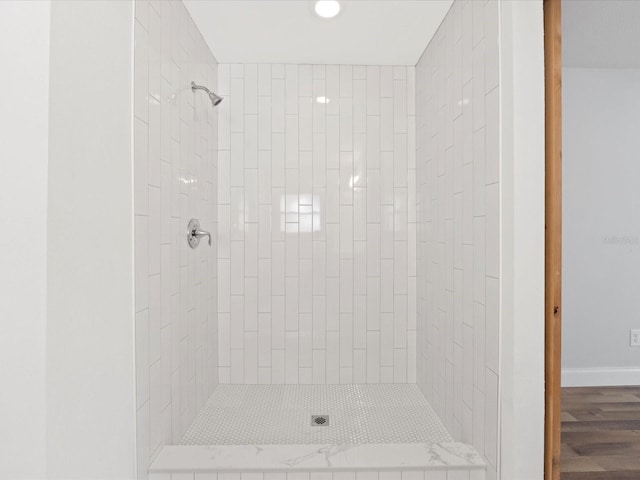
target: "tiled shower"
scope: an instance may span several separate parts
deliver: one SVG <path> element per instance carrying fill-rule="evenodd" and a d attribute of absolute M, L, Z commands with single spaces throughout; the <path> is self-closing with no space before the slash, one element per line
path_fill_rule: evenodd
<path fill-rule="evenodd" d="M 189 86 L 192 79 L 216 87 L 217 63 L 193 24 L 182 2 L 155 2 L 136 2 L 134 74 L 134 157 L 136 364 L 139 475 L 146 476 L 148 460 L 158 453 L 161 446 L 178 442 L 218 383 L 217 326 L 217 258 L 214 249 L 190 249 L 186 240 L 186 226 L 190 218 L 198 218 L 204 227 L 215 231 L 217 212 L 217 116 L 206 96 L 193 95 Z"/>
<path fill-rule="evenodd" d="M 393 66 L 231 64 L 219 66 L 219 91 L 226 98 L 219 111 L 219 218 L 218 241 L 219 283 L 219 377 L 221 383 L 276 384 L 415 383 L 416 278 L 415 209 L 415 68 Z M 323 96 L 328 103 L 317 102 Z"/>
<path fill-rule="evenodd" d="M 320 480 L 463 479 L 498 478 L 498 431 L 499 167 L 499 100 L 498 2 L 457 0 L 416 66 L 272 64 L 219 64 L 180 1 L 137 1 L 135 27 L 134 134 L 137 435 L 138 477 L 159 480 L 241 479 L 246 480 Z M 288 419 L 296 411 L 308 425 L 306 405 L 337 420 L 348 415 L 365 419 L 352 427 L 366 432 L 378 414 L 381 425 L 399 424 L 414 414 L 433 418 L 438 441 L 450 446 L 442 450 L 425 449 L 432 463 L 421 463 L 416 447 L 431 442 L 375 442 L 331 452 L 332 464 L 313 464 L 316 452 L 286 448 L 293 440 L 259 446 L 274 460 L 291 457 L 312 459 L 284 468 L 247 459 L 245 446 L 185 446 L 185 432 L 197 439 L 193 425 L 216 429 L 215 412 L 227 418 L 267 404 L 283 409 L 272 416 Z M 198 218 L 203 228 L 214 233 L 214 244 L 190 249 L 185 239 L 188 219 Z M 190 90 L 190 81 L 208 86 L 225 100 L 215 109 L 203 93 Z M 235 464 L 207 464 L 212 455 L 238 459 Z M 383 463 L 389 450 L 401 461 Z"/>

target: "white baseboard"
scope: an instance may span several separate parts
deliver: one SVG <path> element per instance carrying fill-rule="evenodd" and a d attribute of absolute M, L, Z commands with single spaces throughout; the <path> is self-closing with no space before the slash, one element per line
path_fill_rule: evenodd
<path fill-rule="evenodd" d="M 602 368 L 572 368 L 562 369 L 561 376 L 561 383 L 562 387 L 592 386 L 627 386 L 636 385 L 640 386 L 640 368 L 620 367 L 606 367 Z"/>

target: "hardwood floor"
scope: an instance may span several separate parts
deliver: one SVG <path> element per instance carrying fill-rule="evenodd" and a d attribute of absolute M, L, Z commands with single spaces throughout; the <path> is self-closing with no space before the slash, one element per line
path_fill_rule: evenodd
<path fill-rule="evenodd" d="M 640 386 L 638 387 L 578 387 L 562 389 L 562 415 L 561 480 L 640 480 Z"/>

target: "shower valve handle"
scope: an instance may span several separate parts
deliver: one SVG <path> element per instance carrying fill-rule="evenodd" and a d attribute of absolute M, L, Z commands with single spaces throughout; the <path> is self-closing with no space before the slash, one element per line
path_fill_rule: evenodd
<path fill-rule="evenodd" d="M 208 243 L 210 247 L 212 243 L 211 236 L 212 235 L 208 232 L 199 230 L 199 231 L 194 232 L 193 235 L 194 237 L 199 238 L 206 236 L 208 237 Z"/>
<path fill-rule="evenodd" d="M 204 231 L 200 229 L 200 225 L 198 219 L 191 219 L 189 222 L 187 232 L 187 239 L 189 244 L 192 249 L 195 249 L 199 244 L 201 237 L 208 237 L 208 243 L 210 247 L 212 245 L 212 241 L 210 232 Z"/>

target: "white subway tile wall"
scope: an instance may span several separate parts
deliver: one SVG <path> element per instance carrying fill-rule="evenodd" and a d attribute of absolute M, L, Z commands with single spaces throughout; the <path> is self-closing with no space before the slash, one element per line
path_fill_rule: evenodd
<path fill-rule="evenodd" d="M 499 311 L 500 280 L 499 179 L 500 164 L 499 121 L 499 6 L 497 1 L 465 1 L 457 0 L 417 65 L 417 165 L 418 173 L 417 204 L 418 362 L 418 385 L 456 440 L 471 444 L 487 461 L 487 479 L 497 478 L 498 453 Z"/>
<path fill-rule="evenodd" d="M 219 94 L 225 98 L 219 109 L 218 259 L 219 375 L 220 383 L 269 384 L 407 383 L 416 381 L 416 250 L 415 67 L 387 66 L 248 64 L 219 64 Z"/>
<path fill-rule="evenodd" d="M 134 153 L 135 268 L 137 423 L 138 478 L 146 478 L 148 465 L 163 445 L 177 443 L 217 385 L 217 264 L 215 247 L 209 248 L 203 240 L 198 250 L 189 249 L 186 239 L 186 226 L 191 217 L 199 218 L 203 229 L 217 231 L 217 115 L 206 95 L 201 92 L 192 93 L 190 86 L 192 80 L 217 90 L 217 63 L 181 1 L 136 1 L 135 5 Z"/>

